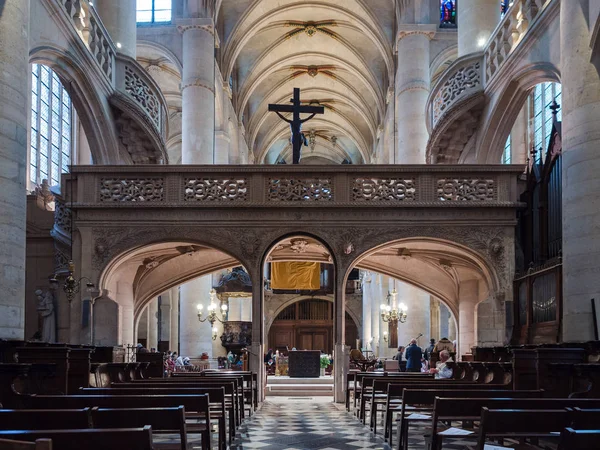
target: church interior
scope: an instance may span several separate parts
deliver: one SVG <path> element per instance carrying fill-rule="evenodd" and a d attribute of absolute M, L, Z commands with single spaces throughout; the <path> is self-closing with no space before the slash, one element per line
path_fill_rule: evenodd
<path fill-rule="evenodd" d="M 430 450 L 453 449 L 583 450 L 600 448 L 600 152 L 600 0 L 0 0 L 0 310 L 0 449 L 326 449 Z"/>

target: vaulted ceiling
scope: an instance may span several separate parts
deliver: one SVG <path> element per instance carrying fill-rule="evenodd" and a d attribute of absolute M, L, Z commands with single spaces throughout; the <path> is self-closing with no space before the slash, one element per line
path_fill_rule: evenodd
<path fill-rule="evenodd" d="M 303 163 L 340 163 L 345 159 L 358 163 L 369 162 L 377 140 L 378 130 L 385 114 L 387 92 L 394 73 L 393 51 L 394 1 L 384 0 L 221 0 L 217 21 L 221 43 L 219 58 L 223 79 L 232 79 L 236 112 L 246 125 L 246 136 L 257 162 L 273 163 L 283 158 L 289 162 L 291 158 L 290 127 L 267 109 L 269 103 L 288 103 L 294 87 L 300 88 L 302 102 L 325 106 L 325 114 L 316 117 L 302 126 L 310 145 L 303 148 Z"/>

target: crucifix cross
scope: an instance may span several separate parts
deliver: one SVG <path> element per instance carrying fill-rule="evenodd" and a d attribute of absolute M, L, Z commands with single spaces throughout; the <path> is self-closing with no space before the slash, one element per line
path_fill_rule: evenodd
<path fill-rule="evenodd" d="M 317 114 L 324 114 L 324 107 L 320 106 L 305 106 L 301 105 L 299 88 L 294 88 L 294 96 L 290 101 L 293 105 L 268 104 L 268 111 L 275 112 L 281 119 L 290 124 L 292 135 L 293 157 L 293 164 L 298 164 L 300 160 L 301 147 L 304 139 L 302 139 L 301 128 L 303 123 L 311 119 Z M 293 113 L 292 120 L 286 119 L 281 113 Z M 305 119 L 300 118 L 300 113 L 310 114 L 310 116 Z"/>

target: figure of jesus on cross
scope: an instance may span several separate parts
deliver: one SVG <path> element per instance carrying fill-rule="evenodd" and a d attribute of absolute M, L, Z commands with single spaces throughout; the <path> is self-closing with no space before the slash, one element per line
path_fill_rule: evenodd
<path fill-rule="evenodd" d="M 302 144 L 304 140 L 302 137 L 301 128 L 303 123 L 311 119 L 317 114 L 324 114 L 324 107 L 320 106 L 302 106 L 300 99 L 300 88 L 294 88 L 293 98 L 289 101 L 293 104 L 291 105 L 268 104 L 268 111 L 275 112 L 281 119 L 290 124 L 292 135 L 293 157 L 293 164 L 299 164 Z M 287 119 L 281 113 L 293 113 L 292 121 Z M 307 119 L 300 119 L 300 114 L 302 113 L 311 114 Z"/>

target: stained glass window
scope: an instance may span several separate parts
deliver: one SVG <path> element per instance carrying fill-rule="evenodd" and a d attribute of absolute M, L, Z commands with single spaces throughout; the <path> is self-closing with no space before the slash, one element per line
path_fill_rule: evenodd
<path fill-rule="evenodd" d="M 29 159 L 29 179 L 32 185 L 41 185 L 43 179 L 47 179 L 51 186 L 60 184 L 61 173 L 67 172 L 70 163 L 72 132 L 72 125 L 71 100 L 56 74 L 48 67 L 38 64 L 32 64 L 31 69 L 32 78 L 31 91 L 31 139 Z"/>
<path fill-rule="evenodd" d="M 545 156 L 550 139 L 553 118 L 551 106 L 555 100 L 559 106 L 562 100 L 561 95 L 562 91 L 560 83 L 546 82 L 535 86 L 531 96 L 532 112 L 532 124 L 533 128 L 532 133 L 532 139 L 533 145 L 536 151 L 536 162 L 540 162 Z M 559 108 L 557 116 L 558 121 L 562 120 L 561 110 Z"/>
<path fill-rule="evenodd" d="M 509 135 L 506 141 L 502 157 L 502 164 L 512 164 L 511 140 L 511 136 Z"/>
<path fill-rule="evenodd" d="M 166 23 L 171 22 L 172 14 L 172 9 L 171 0 L 137 0 L 137 15 L 136 19 L 138 23 Z"/>
<path fill-rule="evenodd" d="M 440 0 L 440 28 L 452 28 L 456 27 L 456 0 Z"/>

